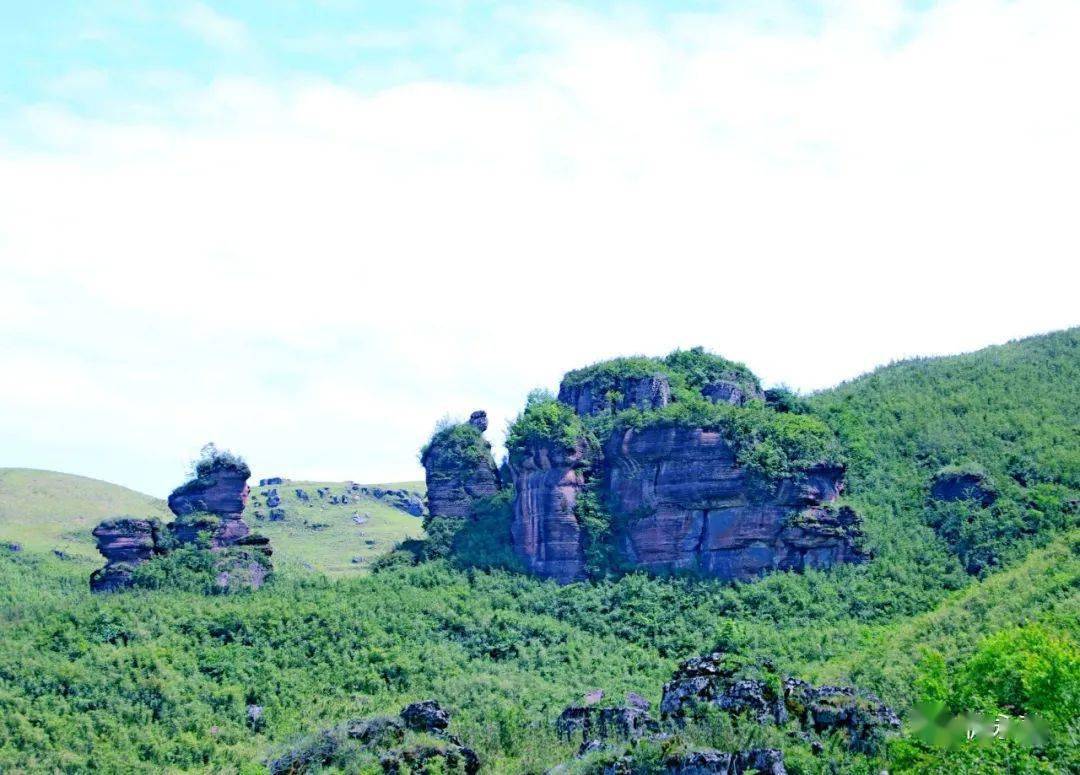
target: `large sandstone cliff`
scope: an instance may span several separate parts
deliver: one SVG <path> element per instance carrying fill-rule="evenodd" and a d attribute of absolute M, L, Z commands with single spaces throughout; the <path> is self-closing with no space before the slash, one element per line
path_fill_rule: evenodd
<path fill-rule="evenodd" d="M 727 580 L 746 580 L 771 570 L 801 570 L 861 561 L 859 518 L 850 508 L 836 505 L 843 487 L 844 470 L 840 465 L 811 457 L 777 477 L 764 481 L 740 465 L 735 441 L 719 431 L 698 427 L 659 411 L 682 399 L 716 412 L 773 412 L 755 378 L 736 372 L 693 373 L 693 389 L 687 376 L 678 374 L 681 393 L 676 394 L 664 373 L 620 375 L 602 366 L 591 380 L 586 370 L 571 373 L 560 387 L 558 401 L 579 416 L 581 433 L 605 434 L 596 442 L 602 447 L 586 457 L 584 436 L 572 450 L 564 443 L 530 442 L 513 463 L 514 496 L 511 537 L 515 551 L 532 572 L 564 583 L 586 577 L 586 547 L 591 538 L 582 519 L 582 502 L 604 511 L 610 527 L 605 536 L 619 565 L 659 572 L 688 570 Z M 616 412 L 637 409 L 641 420 L 628 426 L 617 422 Z M 582 500 L 587 487 L 591 501 Z"/>
<path fill-rule="evenodd" d="M 721 434 L 696 428 L 657 427 L 640 430 L 615 431 L 605 448 L 605 494 L 612 511 L 627 518 L 622 549 L 632 564 L 656 571 L 696 569 L 722 579 L 747 579 L 768 570 L 800 570 L 810 567 L 828 567 L 841 562 L 858 561 L 862 556 L 853 544 L 858 534 L 850 510 L 831 508 L 842 488 L 843 469 L 835 466 L 820 466 L 804 470 L 798 477 L 775 483 L 772 493 L 759 493 L 747 472 L 736 464 L 736 452 Z"/>
<path fill-rule="evenodd" d="M 530 570 L 540 575 L 565 583 L 581 578 L 585 569 L 582 529 L 575 511 L 580 493 L 584 486 L 587 467 L 584 443 L 570 450 L 553 443 L 532 446 L 525 457 L 513 465 L 515 494 L 510 535 L 516 552 Z"/>

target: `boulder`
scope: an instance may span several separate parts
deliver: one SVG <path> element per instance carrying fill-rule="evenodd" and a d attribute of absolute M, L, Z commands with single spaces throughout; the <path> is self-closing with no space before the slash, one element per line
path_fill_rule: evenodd
<path fill-rule="evenodd" d="M 608 411 L 617 411 L 633 407 L 641 409 L 656 409 L 667 405 L 671 400 L 671 391 L 668 377 L 658 373 L 647 376 L 622 377 L 613 388 L 606 381 L 602 383 L 598 380 L 570 383 L 565 380 L 561 383 L 558 396 L 559 401 L 573 408 L 579 415 L 586 416 Z"/>
<path fill-rule="evenodd" d="M 441 707 L 437 700 L 428 700 L 407 705 L 400 713 L 401 718 L 407 727 L 414 731 L 437 733 L 447 729 L 450 719 L 449 713 Z"/>
<path fill-rule="evenodd" d="M 603 743 L 610 740 L 635 740 L 649 734 L 659 733 L 659 723 L 648 714 L 647 709 L 631 706 L 612 706 L 604 707 L 593 705 L 586 706 L 570 706 L 563 710 L 556 722 L 556 730 L 560 737 L 568 741 L 573 741 L 580 737 L 581 743 L 579 754 L 586 752 L 597 743 Z"/>
<path fill-rule="evenodd" d="M 91 532 L 97 542 L 97 549 L 106 558 L 106 566 L 94 572 L 90 579 L 91 590 L 96 592 L 113 591 L 130 586 L 135 568 L 154 557 L 165 552 L 161 523 L 156 519 L 121 518 L 103 521 Z"/>
<path fill-rule="evenodd" d="M 482 410 L 476 410 L 470 414 L 468 421 L 469 424 L 476 428 L 483 434 L 488 428 L 488 419 L 486 411 Z"/>
<path fill-rule="evenodd" d="M 512 464 L 515 492 L 511 530 L 511 539 L 515 552 L 532 572 L 565 584 L 585 576 L 585 561 L 583 549 L 583 531 L 575 513 L 578 497 L 586 483 L 586 444 L 581 440 L 574 449 L 567 450 L 555 442 L 543 442 L 531 447 L 523 459 Z"/>
<path fill-rule="evenodd" d="M 283 477 L 270 477 L 270 478 L 259 479 L 259 486 L 262 487 L 278 485 L 284 484 L 285 480 Z"/>
<path fill-rule="evenodd" d="M 765 400 L 765 394 L 760 389 L 736 380 L 718 380 L 701 387 L 701 394 L 714 403 L 727 403 L 732 405 L 741 406 L 753 399 Z"/>
<path fill-rule="evenodd" d="M 8 551 L 13 553 L 17 553 L 22 551 L 22 547 L 19 543 L 11 542 L 7 542 L 0 544 L 0 547 Z"/>

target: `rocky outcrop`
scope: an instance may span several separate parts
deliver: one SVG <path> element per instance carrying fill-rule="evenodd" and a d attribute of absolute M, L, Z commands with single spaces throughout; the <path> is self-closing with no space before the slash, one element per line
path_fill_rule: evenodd
<path fill-rule="evenodd" d="M 997 490 L 987 474 L 980 470 L 967 470 L 943 469 L 936 473 L 931 483 L 931 497 L 936 500 L 946 502 L 965 500 L 973 500 L 985 507 L 992 505 L 997 499 Z"/>
<path fill-rule="evenodd" d="M 617 411 L 633 407 L 641 409 L 656 409 L 667 405 L 671 399 L 671 391 L 668 377 L 659 373 L 654 375 L 622 378 L 613 385 L 597 380 L 570 383 L 564 380 L 559 389 L 558 400 L 574 409 L 579 415 L 586 416 L 607 411 Z"/>
<path fill-rule="evenodd" d="M 476 753 L 455 736 L 448 734 L 449 714 L 434 700 L 408 705 L 398 717 L 380 716 L 351 720 L 332 728 L 319 731 L 305 742 L 267 763 L 270 775 L 299 775 L 335 766 L 355 764 L 350 755 L 351 746 L 358 745 L 378 756 L 380 768 L 384 773 L 393 774 L 440 772 L 462 772 L 466 775 L 475 775 L 480 770 L 480 761 Z M 415 738 L 421 741 L 408 744 L 409 732 L 421 732 L 425 737 Z"/>
<path fill-rule="evenodd" d="M 701 389 L 701 393 L 714 403 L 727 403 L 732 405 L 741 406 L 753 399 L 765 400 L 765 393 L 755 386 L 733 379 L 729 380 L 721 379 L 705 385 Z"/>
<path fill-rule="evenodd" d="M 664 763 L 666 775 L 740 775 L 752 773 L 756 775 L 787 775 L 782 752 L 776 749 L 753 749 L 737 752 L 725 752 L 712 749 L 706 749 L 669 757 Z"/>
<path fill-rule="evenodd" d="M 90 584 L 92 591 L 99 592 L 113 591 L 130 586 L 135 568 L 165 551 L 161 523 L 156 519 L 121 518 L 102 522 L 92 532 L 97 542 L 97 549 L 106 558 L 106 566 L 97 570 L 91 575 Z"/>
<path fill-rule="evenodd" d="M 194 542 L 202 531 L 211 532 L 211 547 L 216 548 L 229 546 L 251 533 L 242 516 L 250 491 L 246 480 L 250 477 L 250 469 L 242 463 L 224 463 L 215 466 L 205 473 L 192 479 L 172 492 L 168 499 L 168 507 L 179 518 L 170 525 L 180 543 Z"/>
<path fill-rule="evenodd" d="M 164 527 L 155 519 L 123 519 L 102 521 L 93 531 L 99 550 L 106 558 L 107 565 L 92 574 L 90 583 L 92 591 L 110 591 L 131 586 L 134 568 L 157 555 L 164 554 L 177 545 L 198 544 L 207 536 L 209 543 L 208 548 L 215 552 L 213 586 L 224 592 L 260 587 L 272 570 L 270 539 L 251 533 L 242 516 L 249 492 L 247 482 L 250 472 L 245 464 L 231 458 L 229 460 L 207 461 L 199 475 L 172 492 L 167 502 L 177 519 Z"/>
<path fill-rule="evenodd" d="M 582 529 L 575 512 L 579 496 L 586 482 L 586 446 L 581 441 L 574 449 L 566 449 L 556 443 L 542 443 L 531 447 L 522 460 L 512 463 L 515 491 L 511 529 L 511 537 L 515 551 L 531 572 L 565 583 L 583 578 L 585 570 Z"/>
<path fill-rule="evenodd" d="M 490 497 L 496 494 L 500 488 L 499 474 L 490 450 L 490 444 L 481 436 L 487 425 L 486 413 L 479 411 L 472 414 L 469 422 L 447 428 L 436 433 L 422 454 L 421 462 L 425 469 L 428 511 L 430 517 L 446 517 L 464 519 L 471 517 L 473 503 L 478 499 Z"/>
<path fill-rule="evenodd" d="M 849 509 L 831 507 L 842 489 L 843 469 L 835 466 L 820 466 L 804 470 L 799 477 L 779 482 L 768 496 L 757 494 L 747 472 L 737 465 L 735 451 L 720 433 L 692 428 L 654 427 L 641 430 L 615 431 L 605 449 L 606 472 L 605 491 L 611 510 L 627 518 L 622 550 L 632 564 L 655 571 L 696 569 L 721 579 L 749 579 L 765 571 L 821 568 L 864 559 L 855 542 L 860 535 L 855 514 Z"/>
<path fill-rule="evenodd" d="M 628 704 L 624 706 L 569 706 L 561 713 L 556 722 L 556 730 L 560 737 L 569 742 L 580 740 L 579 754 L 585 752 L 601 744 L 614 740 L 623 741 L 633 740 L 659 732 L 659 723 L 649 715 L 647 709 Z"/>
<path fill-rule="evenodd" d="M 900 719 L 874 695 L 849 687 L 827 686 L 817 687 L 794 677 L 779 678 L 768 663 L 748 668 L 720 652 L 688 660 L 680 665 L 670 682 L 665 684 L 660 708 L 663 716 L 680 722 L 693 714 L 697 706 L 710 705 L 729 713 L 747 715 L 762 724 L 784 724 L 793 718 L 816 733 L 844 729 L 853 750 L 867 751 L 874 750 L 886 733 L 900 728 Z"/>

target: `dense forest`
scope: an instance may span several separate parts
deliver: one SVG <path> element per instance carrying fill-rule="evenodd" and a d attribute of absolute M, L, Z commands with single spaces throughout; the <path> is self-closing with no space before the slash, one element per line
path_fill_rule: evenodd
<path fill-rule="evenodd" d="M 874 692 L 904 718 L 903 730 L 871 748 L 856 750 L 838 733 L 811 740 L 796 722 L 766 726 L 740 715 L 706 713 L 654 740 L 629 745 L 636 772 L 661 772 L 672 750 L 777 748 L 792 773 L 958 772 L 1074 772 L 1080 770 L 1080 528 L 1080 328 L 952 357 L 904 361 L 811 396 L 772 392 L 784 411 L 760 414 L 744 432 L 779 453 L 761 458 L 783 468 L 803 454 L 833 454 L 848 466 L 844 500 L 863 516 L 868 562 L 732 584 L 686 575 L 615 572 L 564 587 L 521 574 L 496 539 L 506 518 L 506 493 L 497 494 L 468 530 L 432 534 L 382 558 L 368 577 L 337 580 L 281 570 L 260 590 L 221 595 L 206 580 L 206 556 L 188 548 L 146 565 L 139 589 L 92 596 L 82 569 L 44 552 L 0 550 L 0 772 L 159 772 L 163 771 L 264 772 L 275 761 L 281 771 L 383 772 L 378 754 L 342 731 L 352 720 L 396 713 L 409 702 L 435 698 L 451 711 L 451 733 L 476 751 L 484 772 L 603 772 L 627 751 L 612 747 L 575 758 L 576 746 L 559 736 L 553 723 L 563 708 L 598 688 L 614 698 L 633 692 L 657 705 L 663 685 L 682 660 L 713 651 L 809 681 L 849 684 Z M 530 432 L 550 433 L 578 420 L 538 393 L 510 431 L 510 455 Z M 967 742 L 953 733 L 972 718 L 1025 717 L 1024 734 L 984 733 Z M 978 493 L 948 501 L 931 497 L 935 483 L 949 476 L 978 483 Z M 733 412 L 686 400 L 678 411 L 707 412 L 717 426 L 732 422 Z M 619 422 L 702 422 L 702 416 L 633 416 Z M 683 384 L 692 384 L 695 363 L 675 363 Z M 458 431 L 464 455 L 476 439 Z"/>

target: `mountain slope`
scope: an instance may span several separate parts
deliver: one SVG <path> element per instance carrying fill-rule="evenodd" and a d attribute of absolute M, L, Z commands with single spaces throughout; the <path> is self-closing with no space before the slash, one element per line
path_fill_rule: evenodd
<path fill-rule="evenodd" d="M 150 516 L 166 519 L 170 513 L 163 501 L 124 487 L 95 479 L 64 473 L 34 469 L 4 468 L 0 470 L 0 542 L 18 543 L 27 549 L 40 550 L 57 549 L 73 556 L 99 559 L 90 531 L 103 519 L 121 515 Z"/>
<path fill-rule="evenodd" d="M 357 495 L 348 503 L 330 503 L 330 495 L 340 497 L 352 489 L 349 483 L 303 481 L 279 485 L 281 521 L 270 521 L 262 504 L 270 488 L 255 487 L 245 517 L 253 529 L 271 537 L 278 566 L 321 571 L 334 575 L 362 573 L 371 559 L 391 549 L 400 540 L 422 536 L 421 520 L 378 498 Z M 102 560 L 90 531 L 103 519 L 125 515 L 158 518 L 168 523 L 173 517 L 164 501 L 117 485 L 81 476 L 42 470 L 9 468 L 0 470 L 0 543 L 15 543 L 30 551 L 57 550 L 77 559 L 99 564 Z M 384 489 L 403 489 L 420 494 L 425 490 L 421 481 L 380 486 Z M 307 503 L 296 497 L 297 488 L 310 494 Z"/>
<path fill-rule="evenodd" d="M 930 525 L 971 573 L 987 572 L 1015 558 L 1060 531 L 1077 523 L 1076 501 L 1080 494 L 1080 327 L 949 357 L 916 359 L 892 364 L 809 398 L 811 408 L 837 430 L 849 457 L 849 494 L 867 514 L 868 530 L 881 551 L 899 550 Z M 973 504 L 944 506 L 928 503 L 929 484 L 935 473 L 952 465 L 984 471 L 997 490 L 997 500 L 990 508 Z"/>

